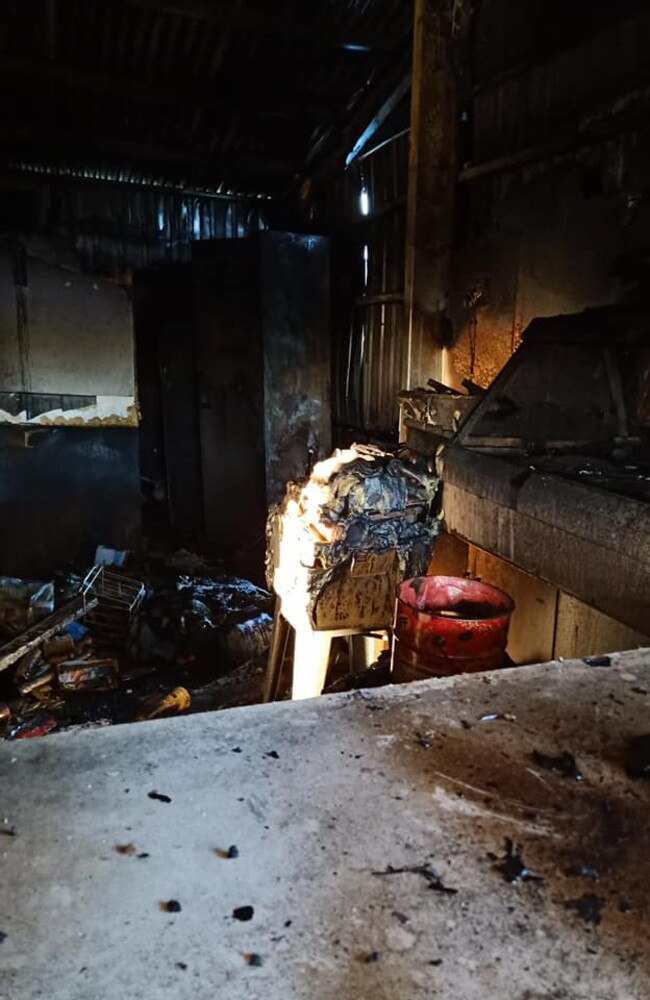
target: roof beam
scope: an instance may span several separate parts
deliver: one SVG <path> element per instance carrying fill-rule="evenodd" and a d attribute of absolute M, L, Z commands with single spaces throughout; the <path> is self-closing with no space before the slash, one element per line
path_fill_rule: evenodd
<path fill-rule="evenodd" d="M 392 65 L 389 71 L 377 79 L 359 96 L 352 111 L 337 125 L 322 132 L 306 154 L 305 162 L 313 178 L 323 176 L 346 165 L 346 160 L 353 148 L 357 149 L 361 136 L 364 140 L 355 157 L 366 144 L 366 134 L 379 116 L 382 124 L 400 101 L 408 92 L 411 81 L 411 54 L 409 46 L 407 53 Z"/>
<path fill-rule="evenodd" d="M 358 158 L 376 133 L 397 107 L 403 98 L 408 94 L 411 87 L 411 71 L 409 70 L 399 82 L 375 114 L 370 122 L 359 137 L 346 158 L 346 166 L 350 166 L 353 161 Z"/>
<path fill-rule="evenodd" d="M 0 62 L 0 74 L 5 74 L 14 78 L 18 76 L 48 84 L 80 89 L 98 94 L 123 97 L 156 104 L 211 110 L 221 114 L 294 120 L 319 121 L 328 121 L 332 119 L 331 109 L 303 104 L 296 100 L 294 95 L 279 100 L 266 98 L 262 93 L 249 99 L 237 98 L 235 81 L 228 86 L 235 96 L 222 98 L 213 95 L 219 84 L 211 83 L 199 87 L 169 86 L 46 62 L 20 57 L 2 55 Z M 220 89 L 225 90 L 227 85 L 221 84 Z"/>
<path fill-rule="evenodd" d="M 302 39 L 317 47 L 333 47 L 354 53 L 391 50 L 395 45 L 379 37 L 368 35 L 353 28 L 346 30 L 324 22 L 310 23 L 271 16 L 247 7 L 233 8 L 233 4 L 212 0 L 127 0 L 131 5 L 214 24 L 232 23 L 233 28 L 296 40 Z"/>
<path fill-rule="evenodd" d="M 256 203 L 270 201 L 270 195 L 263 193 L 240 193 L 231 190 L 220 192 L 213 191 L 209 186 L 205 189 L 171 181 L 147 181 L 144 177 L 135 177 L 123 178 L 102 176 L 100 172 L 89 176 L 82 175 L 80 167 L 72 172 L 61 170 L 49 171 L 46 164 L 31 164 L 22 166 L 0 167 L 0 188 L 14 190 L 51 184 L 54 179 L 58 184 L 72 187 L 98 185 L 116 190 L 133 190 L 156 191 L 210 200 L 237 200 Z"/>

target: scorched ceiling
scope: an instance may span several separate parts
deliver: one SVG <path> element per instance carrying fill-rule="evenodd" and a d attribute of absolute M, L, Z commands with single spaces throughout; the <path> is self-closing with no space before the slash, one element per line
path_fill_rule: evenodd
<path fill-rule="evenodd" d="M 5 174 L 50 172 L 108 179 L 192 187 L 213 192 L 274 196 L 288 190 L 305 169 L 326 157 L 344 159 L 352 122 L 371 93 L 389 92 L 409 60 L 412 4 L 406 0 L 103 0 L 4 0 L 0 39 L 2 169 Z"/>

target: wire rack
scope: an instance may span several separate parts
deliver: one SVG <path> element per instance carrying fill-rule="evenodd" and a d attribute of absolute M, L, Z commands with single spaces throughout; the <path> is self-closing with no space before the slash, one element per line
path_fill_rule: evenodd
<path fill-rule="evenodd" d="M 127 646 L 136 625 L 137 614 L 146 593 L 145 585 L 141 582 L 109 570 L 103 566 L 94 566 L 89 572 L 82 583 L 81 592 L 85 600 L 95 599 L 97 604 L 88 611 L 85 622 L 96 641 L 102 645 L 119 646 Z"/>

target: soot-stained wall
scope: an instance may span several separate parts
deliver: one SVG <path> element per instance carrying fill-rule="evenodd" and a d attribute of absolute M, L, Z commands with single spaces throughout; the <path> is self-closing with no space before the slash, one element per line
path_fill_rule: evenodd
<path fill-rule="evenodd" d="M 138 448 L 137 431 L 118 427 L 92 428 L 56 428 L 35 431 L 6 427 L 0 427 L 0 566 L 3 574 L 39 578 L 47 577 L 57 569 L 82 568 L 91 565 L 96 545 L 102 543 L 121 549 L 133 547 L 139 537 L 140 500 L 138 470 Z"/>
<path fill-rule="evenodd" d="M 629 294 L 637 279 L 647 279 L 649 255 L 647 234 L 650 221 L 650 129 L 647 125 L 648 93 L 644 87 L 647 43 L 650 38 L 650 14 L 633 0 L 623 5 L 600 0 L 588 6 L 508 0 L 483 0 L 472 24 L 471 83 L 465 83 L 464 144 L 458 192 L 453 275 L 449 306 L 455 340 L 448 356 L 448 376 L 456 383 L 467 377 L 487 386 L 517 346 L 522 332 L 534 317 L 570 313 L 620 300 Z"/>
<path fill-rule="evenodd" d="M 137 412 L 131 306 L 126 290 L 98 276 L 83 273 L 74 255 L 67 254 L 55 241 L 13 238 L 4 242 L 0 254 L 0 572 L 23 576 L 43 576 L 65 567 L 84 568 L 90 564 L 97 544 L 129 549 L 138 543 L 140 512 Z"/>

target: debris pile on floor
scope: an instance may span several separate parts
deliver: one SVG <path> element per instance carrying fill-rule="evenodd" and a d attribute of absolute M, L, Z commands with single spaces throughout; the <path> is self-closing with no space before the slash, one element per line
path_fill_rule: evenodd
<path fill-rule="evenodd" d="M 72 622 L 57 635 L 23 654 L 14 668 L 12 681 L 16 697 L 6 707 L 4 715 L 8 738 L 25 738 L 51 731 L 58 725 L 57 714 L 65 705 L 65 695 L 114 691 L 119 687 L 120 677 L 117 659 L 97 656 L 87 628 L 79 622 Z"/>
<path fill-rule="evenodd" d="M 127 569 L 97 565 L 84 577 L 69 575 L 52 584 L 6 579 L 0 582 L 0 624 L 0 639 L 18 643 L 19 657 L 0 674 L 0 734 L 11 739 L 27 738 L 64 728 L 142 720 L 187 712 L 229 707 L 261 700 L 263 677 L 273 624 L 271 594 L 246 580 L 212 571 L 201 557 L 182 552 L 168 559 L 152 558 L 138 565 L 133 559 Z M 71 600 L 80 600 L 79 620 L 69 621 L 53 633 L 47 626 Z M 42 641 L 33 640 L 20 652 L 21 633 L 40 620 L 45 634 Z"/>
<path fill-rule="evenodd" d="M 0 643 L 14 638 L 54 610 L 54 601 L 55 597 L 54 584 L 50 582 L 30 581 L 7 577 L 0 577 Z"/>

